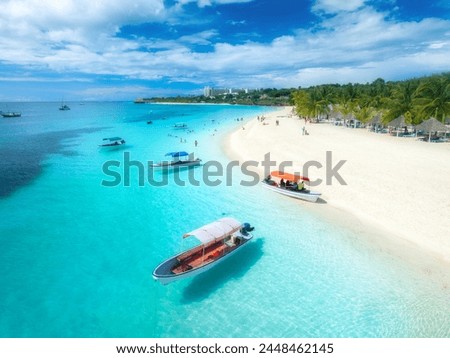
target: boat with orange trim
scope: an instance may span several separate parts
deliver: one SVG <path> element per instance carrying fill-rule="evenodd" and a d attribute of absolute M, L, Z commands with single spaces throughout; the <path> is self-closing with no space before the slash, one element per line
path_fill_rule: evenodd
<path fill-rule="evenodd" d="M 310 183 L 310 178 L 299 175 L 284 172 L 280 171 L 272 171 L 269 176 L 262 181 L 263 186 L 266 188 L 284 195 L 299 199 L 304 200 L 311 202 L 316 202 L 322 194 L 305 188 L 305 182 Z"/>
<path fill-rule="evenodd" d="M 182 238 L 195 237 L 201 244 L 183 252 L 166 260 L 156 267 L 153 273 L 153 278 L 159 281 L 164 285 L 181 279 L 195 276 L 208 270 L 232 255 L 246 245 L 254 236 L 250 233 L 254 228 L 247 223 L 242 224 L 234 218 L 228 217 L 213 222 L 185 234 Z"/>

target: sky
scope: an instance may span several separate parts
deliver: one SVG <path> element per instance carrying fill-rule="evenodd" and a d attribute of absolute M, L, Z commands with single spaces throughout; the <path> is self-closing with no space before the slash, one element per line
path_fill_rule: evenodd
<path fill-rule="evenodd" d="M 128 100 L 138 97 L 193 95 L 202 94 L 204 85 L 219 88 L 296 88 L 328 83 L 367 83 L 377 79 L 400 80 L 450 71 L 450 2 L 443 0 L 130 0 L 0 0 L 0 101 Z"/>

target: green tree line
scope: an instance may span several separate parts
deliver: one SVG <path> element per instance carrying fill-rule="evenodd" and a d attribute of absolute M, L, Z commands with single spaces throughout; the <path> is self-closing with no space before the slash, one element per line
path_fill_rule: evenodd
<path fill-rule="evenodd" d="M 380 78 L 371 83 L 363 84 L 354 84 L 350 83 L 345 85 L 333 84 L 320 85 L 294 91 L 292 96 L 297 114 L 304 117 L 317 118 L 329 115 L 333 112 L 339 112 L 344 116 L 352 116 L 364 123 L 370 121 L 374 116 L 379 115 L 385 124 L 398 117 L 403 115 L 407 123 L 416 124 L 433 117 L 444 123 L 450 115 L 450 72 L 442 74 L 402 81 L 387 82 Z"/>

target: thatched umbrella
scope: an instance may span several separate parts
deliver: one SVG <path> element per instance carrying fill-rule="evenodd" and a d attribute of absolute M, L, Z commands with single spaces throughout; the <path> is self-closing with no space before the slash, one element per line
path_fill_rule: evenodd
<path fill-rule="evenodd" d="M 430 143 L 431 137 L 431 133 L 434 132 L 448 132 L 449 128 L 434 118 L 431 118 L 427 120 L 416 126 L 416 130 L 421 130 L 429 134 L 428 142 L 429 141 Z"/>
<path fill-rule="evenodd" d="M 388 125 L 388 126 L 396 128 L 400 128 L 408 126 L 407 125 L 405 119 L 406 118 L 402 115 L 389 122 Z M 397 132 L 397 137 L 399 134 L 397 130 Z M 406 134 L 406 129 L 405 132 Z"/>
<path fill-rule="evenodd" d="M 397 128 L 401 128 L 406 126 L 407 125 L 405 119 L 406 118 L 402 115 L 389 122 L 388 125 L 389 126 Z"/>
<path fill-rule="evenodd" d="M 367 123 L 369 124 L 376 128 L 376 133 L 378 129 L 378 127 L 381 123 L 382 124 L 381 114 L 379 113 L 378 113 Z"/>

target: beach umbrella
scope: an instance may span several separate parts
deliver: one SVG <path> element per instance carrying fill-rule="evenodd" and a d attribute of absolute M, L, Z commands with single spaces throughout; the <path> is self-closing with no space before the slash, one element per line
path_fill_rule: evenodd
<path fill-rule="evenodd" d="M 368 123 L 371 125 L 376 128 L 376 132 L 378 130 L 378 126 L 381 124 L 382 124 L 381 118 L 381 114 L 379 113 L 377 113 Z"/>
<path fill-rule="evenodd" d="M 405 119 L 406 118 L 402 115 L 389 122 L 388 125 L 389 126 L 397 128 L 405 127 L 407 125 Z"/>
<path fill-rule="evenodd" d="M 416 130 L 421 130 L 429 134 L 429 138 L 428 141 L 432 140 L 431 139 L 431 133 L 434 132 L 448 132 L 449 128 L 434 118 L 431 118 L 427 120 L 416 126 Z"/>
<path fill-rule="evenodd" d="M 407 125 L 405 119 L 406 118 L 402 115 L 389 122 L 388 125 L 388 126 L 396 128 L 401 128 L 406 126 Z M 397 130 L 397 135 L 398 137 L 398 133 L 399 134 Z"/>
<path fill-rule="evenodd" d="M 375 124 L 377 125 L 382 123 L 381 120 L 381 114 L 379 113 L 375 115 L 369 122 L 371 124 Z"/>

